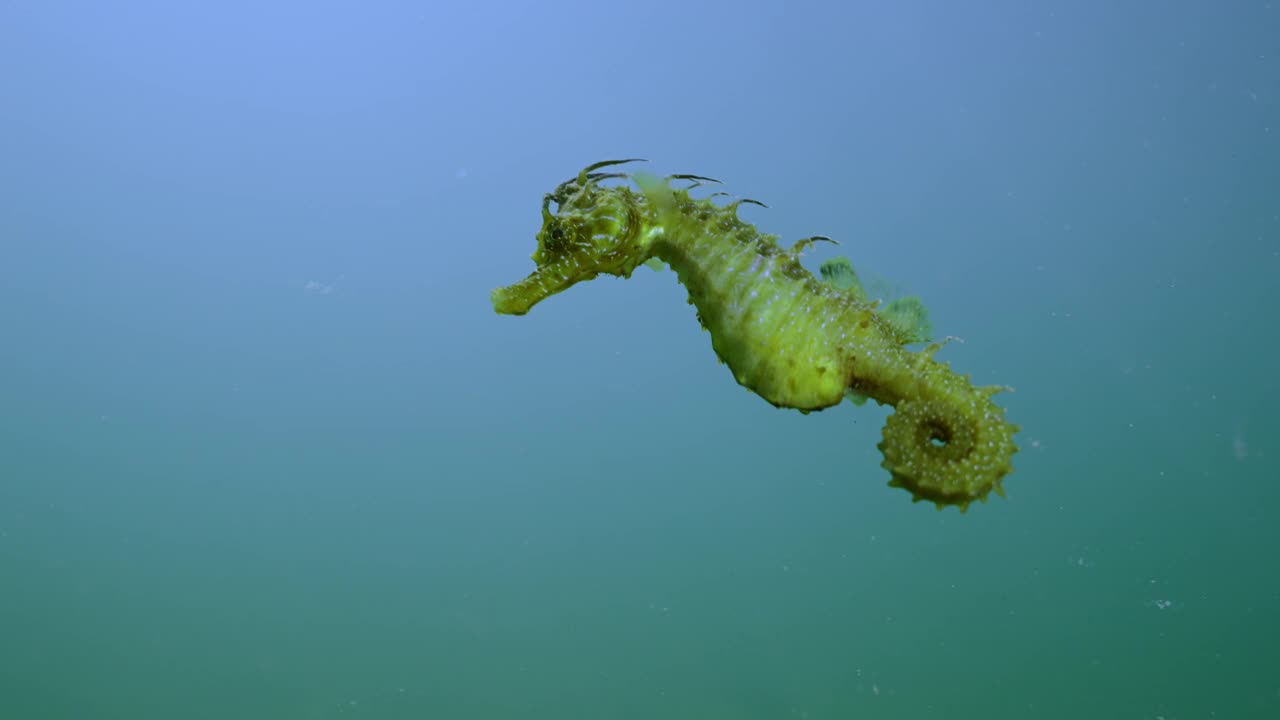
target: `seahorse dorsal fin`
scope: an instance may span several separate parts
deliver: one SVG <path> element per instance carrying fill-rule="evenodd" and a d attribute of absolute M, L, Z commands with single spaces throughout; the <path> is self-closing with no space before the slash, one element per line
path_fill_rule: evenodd
<path fill-rule="evenodd" d="M 819 273 L 825 282 L 837 288 L 850 292 L 856 300 L 863 302 L 867 301 L 867 295 L 849 259 L 843 256 L 836 256 L 820 264 Z"/>
<path fill-rule="evenodd" d="M 915 296 L 908 296 L 890 301 L 878 312 L 886 320 L 902 344 L 925 342 L 929 341 L 932 331 L 927 309 L 921 299 Z"/>

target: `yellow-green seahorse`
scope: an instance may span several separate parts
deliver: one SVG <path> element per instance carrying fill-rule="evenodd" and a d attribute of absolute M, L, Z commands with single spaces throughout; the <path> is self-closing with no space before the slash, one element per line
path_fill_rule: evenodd
<path fill-rule="evenodd" d="M 740 203 L 760 203 L 742 198 L 716 205 L 723 192 L 696 199 L 689 190 L 715 180 L 695 175 L 635 176 L 604 170 L 632 159 L 594 163 L 544 197 L 533 273 L 520 282 L 491 292 L 493 307 L 500 314 L 522 315 L 546 298 L 602 273 L 627 278 L 640 264 L 671 266 L 684 286 L 715 351 L 741 384 L 775 406 L 809 412 L 834 406 L 847 397 L 870 398 L 895 408 L 883 428 L 882 466 L 892 474 L 889 485 L 909 490 L 915 499 L 965 509 L 974 500 L 985 501 L 992 489 L 1003 496 L 1002 479 L 1011 472 L 1017 426 L 1006 421 L 1004 410 L 990 400 L 1003 387 L 977 387 L 933 358 L 941 342 L 914 353 L 905 346 L 921 339 L 927 325 L 922 306 L 912 299 L 882 307 L 867 298 L 846 259 L 827 261 L 821 281 L 799 264 L 802 249 L 827 237 L 808 237 L 787 248 L 735 214 Z M 624 184 L 601 184 L 610 179 L 634 180 L 638 191 Z M 690 182 L 690 187 L 673 187 L 673 181 Z"/>

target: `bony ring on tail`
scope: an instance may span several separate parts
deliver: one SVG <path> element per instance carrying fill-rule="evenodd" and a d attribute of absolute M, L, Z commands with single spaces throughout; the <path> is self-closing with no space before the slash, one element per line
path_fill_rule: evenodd
<path fill-rule="evenodd" d="M 715 351 L 741 384 L 773 405 L 808 412 L 834 406 L 847 397 L 863 403 L 868 398 L 893 406 L 879 445 L 893 486 L 907 489 L 915 500 L 966 509 L 973 500 L 985 501 L 991 491 L 1003 495 L 1002 480 L 1011 472 L 1017 428 L 991 399 L 1002 387 L 978 387 L 933 358 L 944 342 L 914 352 L 906 346 L 927 339 L 928 323 L 924 307 L 916 298 L 903 298 L 884 304 L 869 299 L 848 260 L 840 257 L 822 264 L 820 280 L 800 265 L 800 252 L 826 236 L 808 237 L 787 248 L 736 215 L 745 198 L 723 202 L 724 193 L 694 199 L 689 191 L 714 179 L 688 174 L 662 178 L 604 170 L 633 160 L 614 160 L 591 165 L 544 197 L 533 272 L 521 282 L 494 290 L 490 297 L 498 314 L 522 315 L 546 298 L 603 273 L 628 278 L 639 265 L 671 266 L 684 286 Z M 636 189 L 627 184 L 602 184 L 608 180 L 634 181 Z"/>

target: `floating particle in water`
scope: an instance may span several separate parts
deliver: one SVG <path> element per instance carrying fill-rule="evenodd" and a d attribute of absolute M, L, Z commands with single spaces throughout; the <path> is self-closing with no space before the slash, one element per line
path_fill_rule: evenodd
<path fill-rule="evenodd" d="M 1232 439 L 1232 448 L 1234 456 L 1238 460 L 1245 460 L 1249 454 L 1248 444 L 1241 428 L 1237 428 Z"/>

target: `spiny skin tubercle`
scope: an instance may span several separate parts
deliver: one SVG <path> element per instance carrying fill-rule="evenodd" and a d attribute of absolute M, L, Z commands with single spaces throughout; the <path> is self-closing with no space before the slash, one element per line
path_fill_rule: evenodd
<path fill-rule="evenodd" d="M 600 273 L 628 277 L 638 265 L 655 258 L 671 266 L 686 289 L 719 358 L 728 365 L 738 382 L 776 406 L 809 412 L 836 405 L 851 391 L 896 407 L 880 444 L 893 485 L 909 490 L 915 499 L 964 508 L 995 490 L 1002 494 L 1001 481 L 1010 470 L 1016 429 L 990 400 L 996 388 L 977 388 L 931 357 L 941 345 L 932 345 L 920 352 L 910 352 L 874 304 L 818 279 L 799 264 L 799 252 L 808 240 L 784 250 L 774 237 L 737 218 L 735 203 L 723 207 L 652 177 L 637 177 L 640 193 L 626 186 L 605 187 L 599 181 L 624 175 L 594 172 L 610 162 L 589 167 L 545 197 L 534 272 L 521 283 L 493 291 L 495 311 L 521 315 L 541 300 Z"/>

